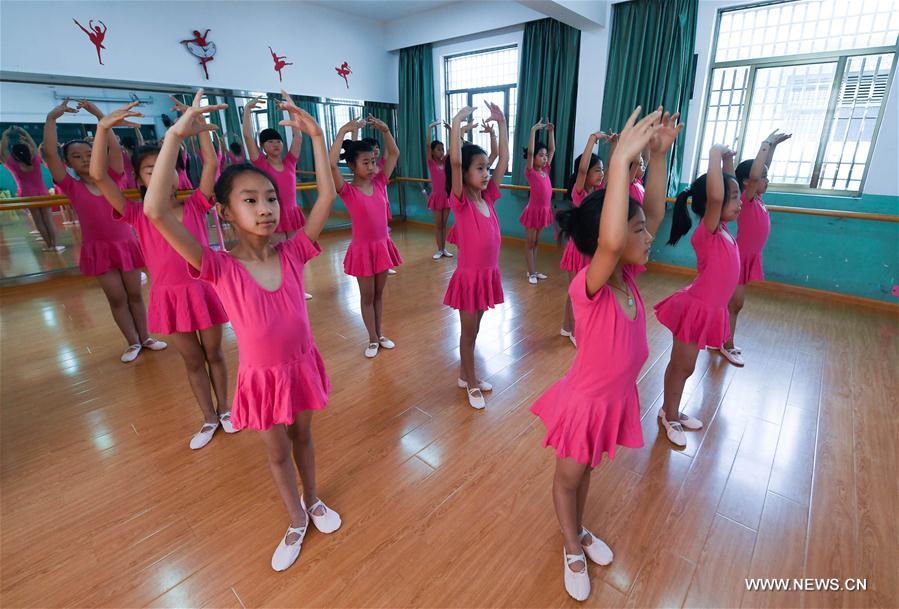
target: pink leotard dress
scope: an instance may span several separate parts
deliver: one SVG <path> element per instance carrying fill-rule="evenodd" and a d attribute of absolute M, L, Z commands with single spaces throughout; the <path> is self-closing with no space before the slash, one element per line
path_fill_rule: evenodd
<path fill-rule="evenodd" d="M 771 223 L 768 211 L 759 195 L 748 201 L 745 195 L 741 195 L 742 208 L 737 219 L 737 231 L 736 240 L 740 255 L 740 273 L 738 284 L 745 285 L 752 281 L 759 281 L 764 279 L 764 275 L 762 263 L 762 252 L 769 236 L 771 228 Z"/>
<path fill-rule="evenodd" d="M 612 288 L 606 283 L 592 298 L 588 297 L 586 287 L 586 270 L 581 270 L 570 284 L 569 292 L 578 328 L 578 349 L 573 363 L 567 374 L 548 389 L 530 408 L 542 420 L 546 428 L 543 447 L 552 446 L 558 458 L 572 458 L 579 462 L 596 468 L 605 452 L 613 459 L 618 445 L 635 448 L 643 445 L 639 399 L 636 380 L 649 354 L 644 303 L 634 281 L 636 269 L 626 264 L 623 269 L 624 279 L 635 299 L 636 315 L 633 321 L 622 308 Z"/>
<path fill-rule="evenodd" d="M 446 181 L 445 167 L 428 157 L 427 163 L 429 174 L 431 181 L 432 192 L 427 202 L 428 209 L 432 211 L 438 211 L 449 208 L 449 200 L 445 189 Z"/>
<path fill-rule="evenodd" d="M 151 281 L 149 290 L 148 325 L 151 332 L 170 334 L 176 332 L 193 332 L 228 322 L 227 317 L 220 301 L 211 285 L 194 279 L 189 274 L 189 266 L 184 260 L 169 244 L 143 212 L 143 203 L 129 200 L 121 215 L 113 209 L 113 218 L 130 224 L 136 231 L 144 252 Z M 183 204 L 183 223 L 194 237 L 205 247 L 209 246 L 206 215 L 213 205 L 198 188 Z"/>
<path fill-rule="evenodd" d="M 451 193 L 448 201 L 456 219 L 454 228 L 456 243 L 459 249 L 457 266 L 450 280 L 444 299 L 444 304 L 456 309 L 472 313 L 486 310 L 504 302 L 501 275 L 499 267 L 500 229 L 498 218 L 494 207 L 501 194 L 495 182 L 491 179 L 487 187 L 482 193 L 482 197 L 490 213 L 486 216 L 463 194 L 461 200 Z"/>
<path fill-rule="evenodd" d="M 280 205 L 280 217 L 276 232 L 297 232 L 305 226 L 305 218 L 297 205 L 297 194 L 296 167 L 298 160 L 289 150 L 282 160 L 282 169 L 279 171 L 273 167 L 266 155 L 261 153 L 252 164 L 267 173 L 273 181 L 277 189 Z"/>
<path fill-rule="evenodd" d="M 346 274 L 357 277 L 373 276 L 402 264 L 402 259 L 394 243 L 389 235 L 387 223 L 389 206 L 387 195 L 387 185 L 388 179 L 384 172 L 378 172 L 371 179 L 373 191 L 371 195 L 367 195 L 351 183 L 345 182 L 339 193 L 351 217 L 351 226 L 352 236 L 344 260 L 344 270 Z"/>
<path fill-rule="evenodd" d="M 204 248 L 201 270 L 189 267 L 190 275 L 212 284 L 222 303 L 236 335 L 239 355 L 239 364 L 232 410 L 232 422 L 235 428 L 268 429 L 277 424 L 291 424 L 301 411 L 323 409 L 327 404 L 330 384 L 322 358 L 314 343 L 304 296 L 303 277 L 304 264 L 321 252 L 320 247 L 309 240 L 304 231 L 298 231 L 293 237 L 274 246 L 278 253 L 281 267 L 281 285 L 272 292 L 261 287 L 242 263 L 226 252 Z"/>
<path fill-rule="evenodd" d="M 668 328 L 676 338 L 685 343 L 695 343 L 700 350 L 708 346 L 719 348 L 730 336 L 728 303 L 737 284 L 740 270 L 740 257 L 736 242 L 724 223 L 712 234 L 701 220 L 691 237 L 691 243 L 696 253 L 698 275 L 690 285 L 674 293 L 654 306 L 657 320 Z"/>
<path fill-rule="evenodd" d="M 30 170 L 25 170 L 23 165 L 10 155 L 4 163 L 5 167 L 10 171 L 17 185 L 17 196 L 21 197 L 44 196 L 48 194 L 48 189 L 43 180 L 42 169 L 43 164 L 39 156 L 32 157 L 32 165 Z"/>
<path fill-rule="evenodd" d="M 518 219 L 525 228 L 542 229 L 553 224 L 551 200 L 552 194 L 552 186 L 549 175 L 551 167 L 548 165 L 543 168 L 543 174 L 531 168 L 525 168 L 525 176 L 530 188 L 529 201 Z"/>
<path fill-rule="evenodd" d="M 65 179 L 56 185 L 60 191 L 67 196 L 80 221 L 81 235 L 81 245 L 79 257 L 79 267 L 82 274 L 89 276 L 102 275 L 114 269 L 125 272 L 144 267 L 144 258 L 141 248 L 133 231 L 127 224 L 117 222 L 111 217 L 109 205 L 103 195 L 92 193 L 82 181 L 73 177 L 67 172 Z M 121 183 L 122 176 L 110 170 L 109 174 L 117 184 Z"/>

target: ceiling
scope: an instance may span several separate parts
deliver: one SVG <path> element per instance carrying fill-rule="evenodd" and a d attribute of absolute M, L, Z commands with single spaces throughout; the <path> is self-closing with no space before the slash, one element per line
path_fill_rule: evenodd
<path fill-rule="evenodd" d="M 321 6 L 340 12 L 366 18 L 380 22 L 388 22 L 403 17 L 456 3 L 461 0 L 313 0 L 312 3 Z"/>

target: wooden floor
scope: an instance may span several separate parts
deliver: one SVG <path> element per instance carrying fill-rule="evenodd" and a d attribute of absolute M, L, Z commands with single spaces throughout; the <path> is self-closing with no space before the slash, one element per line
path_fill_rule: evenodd
<path fill-rule="evenodd" d="M 565 286 L 556 251 L 540 251 L 541 266 L 552 278 L 536 287 L 526 283 L 521 245 L 504 244 L 502 255 L 506 304 L 486 314 L 478 347 L 479 364 L 495 388 L 485 411 L 474 412 L 456 387 L 458 319 L 440 302 L 455 261 L 433 261 L 430 231 L 402 225 L 392 233 L 407 262 L 388 283 L 385 331 L 399 347 L 367 361 L 355 283 L 341 272 L 348 232 L 325 237 L 324 252 L 307 270 L 312 327 L 334 386 L 330 406 L 314 419 L 320 495 L 343 516 L 344 527 L 329 537 L 311 529 L 297 564 L 282 574 L 271 571 L 269 558 L 288 522 L 269 474 L 261 441 L 253 431 L 217 436 L 207 448 L 191 452 L 186 444 L 201 422 L 176 352 L 146 353 L 130 366 L 117 361 L 124 346 L 97 284 L 70 276 L 2 290 L 2 468 L 2 607 L 575 607 L 562 587 L 561 540 L 550 497 L 553 453 L 540 448 L 543 426 L 527 411 L 534 398 L 567 370 L 575 350 L 558 332 Z M 678 452 L 660 435 L 656 420 L 671 336 L 649 313 L 650 357 L 639 380 L 645 447 L 603 462 L 593 476 L 586 521 L 616 552 L 610 567 L 589 566 L 593 589 L 587 607 L 889 607 L 899 602 L 897 454 L 897 319 L 886 313 L 762 290 L 750 290 L 739 337 L 748 364 L 739 370 L 704 351 L 688 386 L 683 409 L 708 423 Z M 746 592 L 746 577 L 867 579 L 867 592 Z M 687 282 L 689 278 L 650 271 L 640 280 L 644 300 L 651 305 Z M 232 372 L 237 361 L 233 335 L 227 330 L 226 351 Z"/>

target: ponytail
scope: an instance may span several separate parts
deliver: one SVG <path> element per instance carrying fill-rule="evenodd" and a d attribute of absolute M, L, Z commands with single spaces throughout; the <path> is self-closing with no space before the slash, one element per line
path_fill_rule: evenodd
<path fill-rule="evenodd" d="M 569 200 L 573 200 L 573 192 L 577 179 L 582 156 L 583 155 L 578 155 L 574 160 L 573 169 L 574 167 L 573 173 L 568 178 L 565 185 L 566 189 L 566 198 Z M 588 165 L 587 172 L 600 162 L 600 158 L 595 154 L 591 153 L 590 161 Z"/>
<path fill-rule="evenodd" d="M 692 194 L 692 187 L 678 194 L 674 205 L 669 239 L 667 245 L 675 245 L 680 239 L 684 235 L 690 230 L 692 223 L 687 210 L 687 200 Z"/>

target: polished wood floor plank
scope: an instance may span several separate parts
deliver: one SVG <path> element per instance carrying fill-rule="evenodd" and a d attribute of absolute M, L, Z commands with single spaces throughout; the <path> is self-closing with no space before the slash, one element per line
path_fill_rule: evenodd
<path fill-rule="evenodd" d="M 397 224 L 392 233 L 407 262 L 388 281 L 384 329 L 399 347 L 366 361 L 356 281 L 341 272 L 349 233 L 327 234 L 322 253 L 307 269 L 310 320 L 333 385 L 330 403 L 314 420 L 320 495 L 344 517 L 342 530 L 327 537 L 311 529 L 298 563 L 285 573 L 274 573 L 268 563 L 287 522 L 257 433 L 220 434 L 200 452 L 186 446 L 201 421 L 179 358 L 173 350 L 142 354 L 132 366 L 118 363 L 123 344 L 95 281 L 62 273 L 42 282 L 0 288 L 0 330 L 5 348 L 0 349 L 0 590 L 4 607 L 482 607 L 574 607 L 795 606 L 797 593 L 745 594 L 744 577 L 839 577 L 868 577 L 869 592 L 800 593 L 802 606 L 883 607 L 899 596 L 895 484 L 899 427 L 894 408 L 899 342 L 895 315 L 751 288 L 737 334 L 748 364 L 737 370 L 715 353 L 703 351 L 684 394 L 683 409 L 704 419 L 705 430 L 688 434 L 688 448 L 674 451 L 656 422 L 671 345 L 670 333 L 648 312 L 649 357 L 638 379 L 644 446 L 604 459 L 592 476 L 585 522 L 616 554 L 609 567 L 589 566 L 594 594 L 582 605 L 568 598 L 562 584 L 561 537 L 552 506 L 553 451 L 540 448 L 545 429 L 528 410 L 536 397 L 566 372 L 576 352 L 558 333 L 566 287 L 555 250 L 539 249 L 540 265 L 551 277 L 537 286 L 527 284 L 521 244 L 504 242 L 501 255 L 506 302 L 484 316 L 476 357 L 481 376 L 495 385 L 485 411 L 474 412 L 457 386 L 459 317 L 440 302 L 456 261 L 433 261 L 431 232 Z M 688 277 L 651 271 L 640 278 L 643 298 L 649 306 L 689 282 Z M 225 328 L 224 349 L 233 387 L 237 356 L 233 332 Z"/>

